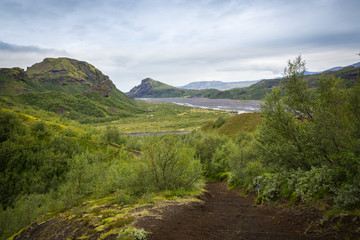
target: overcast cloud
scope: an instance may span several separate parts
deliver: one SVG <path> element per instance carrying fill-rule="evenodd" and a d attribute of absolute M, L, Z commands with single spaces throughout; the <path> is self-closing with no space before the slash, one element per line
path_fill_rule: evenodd
<path fill-rule="evenodd" d="M 176 86 L 184 85 L 190 82 L 209 80 L 232 81 L 243 81 L 277 77 L 281 75 L 288 59 L 292 59 L 301 54 L 307 63 L 307 68 L 311 71 L 322 70 L 336 66 L 344 66 L 359 62 L 360 42 L 360 27 L 359 20 L 360 0 L 303 0 L 299 1 L 263 0 L 169 0 L 75 0 L 0 0 L 0 67 L 26 67 L 41 61 L 46 57 L 68 57 L 89 62 L 111 78 L 120 90 L 127 91 L 148 77 Z"/>

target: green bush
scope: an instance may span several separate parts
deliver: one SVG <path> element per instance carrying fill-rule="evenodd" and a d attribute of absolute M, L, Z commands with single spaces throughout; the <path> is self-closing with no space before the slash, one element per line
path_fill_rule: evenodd
<path fill-rule="evenodd" d="M 263 200 L 271 202 L 272 201 L 284 197 L 297 199 L 304 203 L 310 203 L 329 195 L 333 195 L 336 191 L 338 181 L 339 173 L 333 169 L 326 166 L 320 168 L 312 167 L 312 170 L 306 171 L 299 169 L 295 171 L 284 171 L 277 173 L 266 174 L 253 179 L 253 186 L 254 190 L 259 185 Z"/>
<path fill-rule="evenodd" d="M 20 132 L 24 132 L 24 128 L 19 118 L 18 118 L 16 114 L 6 111 L 4 111 L 0 109 L 0 143 L 7 140 L 8 139 L 12 136 Z"/>
<path fill-rule="evenodd" d="M 214 127 L 212 128 L 219 128 L 226 123 L 226 119 L 223 117 L 221 116 L 217 118 L 215 122 L 214 122 L 212 126 Z"/>
<path fill-rule="evenodd" d="M 113 126 L 106 126 L 105 132 L 104 133 L 104 137 L 106 141 L 106 142 L 111 143 L 116 143 L 120 144 L 119 139 L 120 141 L 120 133 L 117 127 Z"/>
<path fill-rule="evenodd" d="M 117 190 L 114 194 L 114 199 L 117 204 L 126 205 L 130 203 L 133 199 L 132 197 L 123 190 Z"/>
<path fill-rule="evenodd" d="M 333 194 L 336 188 L 336 182 L 334 181 L 336 173 L 329 167 L 325 166 L 321 168 L 312 167 L 310 171 L 306 171 L 301 174 L 297 174 L 297 181 L 295 185 L 295 196 L 301 199 L 302 202 L 306 203 L 316 199 L 321 198 L 329 194 Z M 300 171 L 302 170 L 297 170 Z"/>
<path fill-rule="evenodd" d="M 214 173 L 216 173 L 216 170 L 212 168 L 214 167 L 212 159 L 214 155 L 228 140 L 228 138 L 221 136 L 217 134 L 213 134 L 209 133 L 211 134 L 203 134 L 201 139 L 195 143 L 194 143 L 196 147 L 196 156 L 198 156 L 202 164 L 205 174 L 206 177 L 214 177 Z M 219 160 L 213 159 L 217 162 Z"/>
<path fill-rule="evenodd" d="M 207 173 L 208 177 L 210 177 L 215 178 L 223 173 L 228 171 L 230 170 L 229 163 L 229 158 L 233 156 L 233 155 L 237 150 L 237 145 L 231 141 L 229 141 L 220 147 L 216 149 L 216 150 L 211 159 L 208 163 L 207 168 Z"/>
<path fill-rule="evenodd" d="M 280 174 L 270 174 L 265 176 L 263 179 L 259 184 L 262 197 L 262 201 L 263 200 L 270 202 L 271 202 L 279 198 L 280 197 L 281 189 L 281 185 L 283 181 L 284 180 Z"/>
<path fill-rule="evenodd" d="M 50 208 L 50 199 L 49 195 L 45 194 L 31 194 L 22 197 L 14 203 L 14 207 L 8 207 L 4 210 L 0 205 L 0 238 L 5 239 L 9 237 L 13 234 L 18 231 L 23 227 L 30 224 L 34 221 L 41 215 L 47 212 Z"/>
<path fill-rule="evenodd" d="M 143 193 L 147 191 L 152 191 L 175 190 L 180 188 L 187 189 L 191 189 L 201 178 L 201 174 L 202 174 L 200 162 L 194 158 L 194 150 L 188 146 L 186 146 L 174 133 L 161 136 L 149 136 L 144 139 L 144 143 L 142 149 L 142 153 L 137 166 L 132 166 L 137 169 L 137 175 L 132 184 L 132 189 L 138 193 Z"/>
<path fill-rule="evenodd" d="M 132 227 L 128 227 L 120 231 L 116 239 L 119 240 L 146 240 L 149 233 L 143 229 L 137 229 Z"/>
<path fill-rule="evenodd" d="M 143 138 L 141 137 L 129 137 L 131 136 L 127 137 L 125 144 L 125 147 L 132 150 L 141 151 L 141 150 L 143 143 Z"/>
<path fill-rule="evenodd" d="M 353 181 L 355 182 L 351 184 L 346 184 L 336 191 L 336 195 L 334 201 L 337 207 L 342 208 L 348 210 L 359 208 L 360 208 L 360 182 L 358 179 L 357 181 Z"/>

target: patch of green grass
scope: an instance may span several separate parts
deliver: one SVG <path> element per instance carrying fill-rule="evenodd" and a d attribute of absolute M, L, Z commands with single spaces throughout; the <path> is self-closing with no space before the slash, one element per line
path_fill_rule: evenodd
<path fill-rule="evenodd" d="M 127 217 L 123 217 L 116 219 L 113 221 L 108 225 L 108 229 L 121 228 L 133 222 L 134 218 L 135 217 L 131 217 L 129 216 Z"/>
<path fill-rule="evenodd" d="M 261 122 L 261 118 L 259 113 L 245 113 L 241 114 L 237 114 L 230 117 L 223 118 L 221 117 L 217 118 L 214 122 L 208 122 L 207 124 L 203 125 L 201 129 L 204 131 L 215 131 L 220 134 L 228 136 L 231 138 L 235 138 L 239 136 L 239 134 L 246 133 L 253 133 Z"/>
<path fill-rule="evenodd" d="M 226 116 L 228 112 L 215 110 L 201 109 L 197 109 L 166 103 L 154 103 L 139 101 L 137 101 L 138 105 L 142 107 L 145 111 L 141 113 L 114 121 L 100 124 L 93 125 L 99 129 L 105 129 L 106 126 L 116 126 L 122 133 L 145 132 L 179 131 L 192 130 L 199 128 L 208 122 L 216 119 L 221 116 Z"/>

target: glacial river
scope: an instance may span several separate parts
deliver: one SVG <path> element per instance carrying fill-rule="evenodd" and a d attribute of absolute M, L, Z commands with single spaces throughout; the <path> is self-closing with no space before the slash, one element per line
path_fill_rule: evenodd
<path fill-rule="evenodd" d="M 260 111 L 260 105 L 261 101 L 255 100 L 240 100 L 218 99 L 194 98 L 137 98 L 137 100 L 150 101 L 154 102 L 171 103 L 186 106 L 194 108 L 211 109 L 219 110 L 232 111 L 236 111 L 237 113 L 241 113 L 256 112 Z"/>

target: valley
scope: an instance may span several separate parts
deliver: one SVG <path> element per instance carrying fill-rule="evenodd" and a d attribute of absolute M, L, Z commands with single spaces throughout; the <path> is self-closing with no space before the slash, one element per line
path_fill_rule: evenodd
<path fill-rule="evenodd" d="M 47 58 L 25 70 L 18 68 L 0 69 L 0 239 L 7 239 L 252 239 L 355 239 L 360 237 L 360 187 L 359 183 L 360 95 L 359 70 L 356 66 L 325 72 L 320 75 L 305 75 L 305 64 L 300 55 L 285 68 L 286 78 L 262 81 L 243 89 L 219 90 L 183 90 L 149 79 L 142 80 L 142 84 L 126 95 L 115 87 L 111 79 L 89 63 L 68 58 Z M 187 134 L 157 133 L 183 131 Z M 145 101 L 132 98 L 138 96 L 147 98 Z M 130 133 L 138 133 L 142 136 L 133 137 Z M 207 99 L 216 97 L 228 99 Z"/>
<path fill-rule="evenodd" d="M 251 100 L 265 100 L 266 94 L 271 92 L 273 88 L 279 87 L 283 87 L 281 78 L 260 80 L 255 82 L 249 86 L 240 88 L 236 87 L 225 90 L 221 90 L 213 88 L 205 89 L 194 89 L 188 88 L 184 89 L 171 86 L 150 78 L 147 78 L 142 80 L 140 85 L 134 87 L 126 94 L 131 97 L 136 98 L 199 98 L 222 99 Z M 338 67 L 321 72 L 304 74 L 304 79 L 310 88 L 315 88 L 317 85 L 317 80 L 323 77 L 333 76 L 342 79 L 347 88 L 353 86 L 359 75 L 360 63 L 356 63 L 346 67 Z"/>

